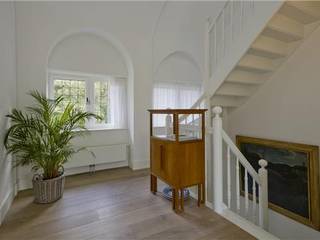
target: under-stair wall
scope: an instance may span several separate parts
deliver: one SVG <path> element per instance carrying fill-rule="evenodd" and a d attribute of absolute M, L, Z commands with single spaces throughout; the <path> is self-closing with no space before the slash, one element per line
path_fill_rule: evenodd
<path fill-rule="evenodd" d="M 233 139 L 237 135 L 242 135 L 270 139 L 316 145 L 320 146 L 320 130 L 319 126 L 320 118 L 320 96 L 319 92 L 320 86 L 320 27 L 306 40 L 300 46 L 267 82 L 242 106 L 229 113 L 228 118 L 228 133 Z M 269 230 L 282 239 L 320 239 L 320 232 L 271 210 L 269 214 L 270 219 Z"/>

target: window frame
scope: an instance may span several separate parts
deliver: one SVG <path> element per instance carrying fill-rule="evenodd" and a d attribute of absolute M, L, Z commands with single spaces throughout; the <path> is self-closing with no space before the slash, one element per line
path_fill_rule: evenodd
<path fill-rule="evenodd" d="M 86 88 L 85 95 L 85 110 L 90 112 L 94 112 L 95 108 L 95 90 L 94 86 L 95 82 L 109 82 L 109 92 L 110 90 L 110 81 L 112 76 L 108 75 L 92 74 L 80 72 L 67 71 L 48 69 L 48 95 L 49 99 L 54 99 L 54 81 L 58 79 L 61 80 L 68 80 L 85 81 L 85 90 Z M 95 119 L 91 119 L 85 122 L 86 128 L 94 130 L 103 129 L 114 129 L 114 125 L 111 123 L 97 123 Z M 110 107 L 109 110 L 110 112 Z"/>

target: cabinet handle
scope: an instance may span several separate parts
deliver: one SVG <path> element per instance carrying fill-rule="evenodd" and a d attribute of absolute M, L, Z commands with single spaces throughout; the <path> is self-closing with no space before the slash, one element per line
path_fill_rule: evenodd
<path fill-rule="evenodd" d="M 160 145 L 160 168 L 163 169 L 164 167 L 164 146 L 162 145 Z"/>

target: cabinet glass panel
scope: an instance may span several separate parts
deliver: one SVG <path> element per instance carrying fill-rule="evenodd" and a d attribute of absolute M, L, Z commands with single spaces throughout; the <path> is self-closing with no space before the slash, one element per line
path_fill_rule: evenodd
<path fill-rule="evenodd" d="M 198 140 L 202 139 L 202 114 L 179 114 L 179 141 L 189 141 Z"/>
<path fill-rule="evenodd" d="M 175 141 L 174 127 L 173 122 L 174 124 L 173 118 L 174 120 L 174 114 L 160 113 L 158 114 L 153 114 L 152 119 L 153 126 L 152 127 L 152 132 L 154 137 L 160 138 L 168 140 Z"/>

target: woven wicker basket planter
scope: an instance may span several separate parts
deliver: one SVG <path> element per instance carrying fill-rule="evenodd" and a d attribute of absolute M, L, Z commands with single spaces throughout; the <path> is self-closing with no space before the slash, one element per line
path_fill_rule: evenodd
<path fill-rule="evenodd" d="M 62 175 L 56 178 L 51 179 L 43 180 L 41 175 L 35 175 L 32 181 L 33 185 L 34 197 L 35 197 L 34 202 L 37 203 L 51 203 L 56 201 L 62 197 L 64 189 L 65 177 L 63 173 Z"/>

